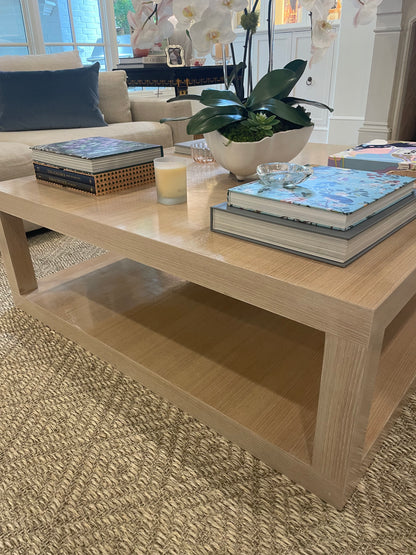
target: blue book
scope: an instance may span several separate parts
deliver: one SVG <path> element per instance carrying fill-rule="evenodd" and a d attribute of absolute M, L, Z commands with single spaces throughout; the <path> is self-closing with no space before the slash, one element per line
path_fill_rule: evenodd
<path fill-rule="evenodd" d="M 65 177 L 54 175 L 49 174 L 45 172 L 39 172 L 35 170 L 35 177 L 39 180 L 61 185 L 65 187 L 73 188 L 77 189 L 91 193 L 96 193 L 96 188 L 95 184 L 91 184 L 87 182 L 83 181 L 70 179 Z"/>
<path fill-rule="evenodd" d="M 400 141 L 385 144 L 365 143 L 344 151 L 330 155 L 328 159 L 328 165 L 336 167 L 362 170 L 369 171 L 379 171 L 383 172 L 392 171 L 399 169 L 404 170 L 416 170 L 416 142 L 408 142 Z"/>
<path fill-rule="evenodd" d="M 98 174 L 94 174 L 86 173 L 78 171 L 70 170 L 62 168 L 49 165 L 41 164 L 34 162 L 34 168 L 36 176 L 41 179 L 45 179 L 45 176 L 62 178 L 70 181 L 77 182 L 85 183 L 91 186 L 95 186 L 95 179 Z M 46 179 L 47 180 L 53 180 L 51 179 Z"/>
<path fill-rule="evenodd" d="M 313 167 L 313 174 L 294 189 L 279 187 L 268 187 L 257 181 L 239 185 L 228 190 L 227 195 L 227 203 L 231 206 L 266 214 L 344 230 L 353 226 L 414 192 L 415 182 L 414 178 L 371 172 L 322 166 Z"/>
<path fill-rule="evenodd" d="M 107 137 L 88 137 L 63 142 L 40 145 L 31 147 L 34 162 L 55 165 L 63 168 L 94 173 L 104 172 L 153 161 L 155 158 L 163 156 L 163 147 L 159 145 L 115 139 Z"/>

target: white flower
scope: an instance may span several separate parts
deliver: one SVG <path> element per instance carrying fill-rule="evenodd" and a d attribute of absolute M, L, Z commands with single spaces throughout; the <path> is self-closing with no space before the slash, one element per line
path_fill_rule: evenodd
<path fill-rule="evenodd" d="M 238 12 L 244 10 L 248 4 L 247 0 L 210 0 L 210 8 L 214 9 L 224 9 L 228 10 L 232 12 Z"/>
<path fill-rule="evenodd" d="M 324 19 L 326 20 L 328 17 L 330 9 L 334 6 L 334 0 L 315 0 L 313 5 L 310 11 L 312 12 L 312 20 L 317 19 L 321 20 Z"/>
<path fill-rule="evenodd" d="M 209 8 L 203 14 L 202 19 L 193 25 L 190 30 L 191 39 L 194 47 L 201 55 L 208 54 L 215 43 L 227 44 L 232 43 L 236 36 L 232 29 L 232 25 L 231 12 L 225 13 L 222 11 L 215 11 Z"/>
<path fill-rule="evenodd" d="M 311 66 L 315 63 L 319 62 L 324 56 L 327 51 L 327 47 L 321 48 L 317 48 L 312 45 L 311 50 L 311 57 L 309 62 L 309 66 Z"/>
<path fill-rule="evenodd" d="M 173 12 L 178 21 L 178 28 L 189 28 L 192 24 L 200 19 L 207 6 L 206 0 L 173 0 Z"/>
<path fill-rule="evenodd" d="M 316 48 L 328 48 L 336 37 L 336 34 L 331 24 L 326 20 L 318 20 L 314 21 L 312 31 L 312 45 Z"/>
<path fill-rule="evenodd" d="M 174 26 L 169 19 L 172 17 L 172 0 L 160 0 L 156 2 L 145 0 L 133 0 L 133 5 L 136 13 L 128 12 L 127 17 L 129 23 L 133 30 L 131 37 L 131 43 L 133 48 L 144 49 L 152 48 L 154 45 L 171 36 L 174 30 Z M 157 24 L 151 17 L 157 7 Z"/>
<path fill-rule="evenodd" d="M 376 16 L 377 12 L 377 7 L 381 4 L 382 0 L 362 0 L 359 4 L 358 10 L 355 16 L 353 21 L 355 26 L 360 25 L 366 25 L 370 23 Z"/>
<path fill-rule="evenodd" d="M 144 49 L 148 49 L 153 47 L 156 43 L 160 41 L 160 35 L 158 27 L 153 23 L 149 22 L 142 28 L 135 28 L 131 36 L 131 43 L 133 48 Z"/>
<path fill-rule="evenodd" d="M 299 0 L 299 1 L 300 6 L 311 12 L 317 0 Z M 293 9 L 293 4 L 294 3 L 296 7 L 296 0 L 293 0 L 293 3 L 292 4 L 292 0 L 291 1 L 291 5 Z"/>

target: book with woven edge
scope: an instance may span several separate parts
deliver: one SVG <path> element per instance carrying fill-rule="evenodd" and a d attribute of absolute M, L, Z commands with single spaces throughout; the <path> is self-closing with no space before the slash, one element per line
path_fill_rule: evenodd
<path fill-rule="evenodd" d="M 155 184 L 154 162 L 147 163 L 95 174 L 90 174 L 79 172 L 68 171 L 51 166 L 39 164 L 35 165 L 35 175 L 38 180 L 81 191 L 91 193 L 97 196 L 133 188 L 140 188 Z"/>
<path fill-rule="evenodd" d="M 63 142 L 32 146 L 32 156 L 35 163 L 45 163 L 73 170 L 78 170 L 93 173 L 108 171 L 149 162 L 163 155 L 163 147 L 159 145 L 122 140 L 105 137 L 88 137 Z"/>
<path fill-rule="evenodd" d="M 229 205 L 263 213 L 302 221 L 339 229 L 347 229 L 410 194 L 414 189 L 415 181 L 413 177 L 409 177 L 324 166 L 313 167 L 313 174 L 304 181 L 295 190 L 281 187 L 266 187 L 261 182 L 256 181 L 236 186 L 227 190 L 227 201 Z"/>
<path fill-rule="evenodd" d="M 344 231 L 253 212 L 228 206 L 226 202 L 210 207 L 210 224 L 211 230 L 229 236 L 300 255 L 343 267 L 348 265 L 412 220 L 416 218 L 416 196 L 412 194 L 391 206 L 349 229 Z"/>
<path fill-rule="evenodd" d="M 412 172 L 407 175 L 416 175 L 416 142 L 411 142 L 399 141 L 383 144 L 376 141 L 373 143 L 365 143 L 338 153 L 334 153 L 328 157 L 328 165 L 330 166 L 368 171 L 377 171 L 386 172 L 398 170 Z"/>

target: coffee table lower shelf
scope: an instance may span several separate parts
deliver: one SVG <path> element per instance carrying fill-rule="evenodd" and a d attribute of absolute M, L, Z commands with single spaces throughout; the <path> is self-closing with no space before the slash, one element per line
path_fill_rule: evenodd
<path fill-rule="evenodd" d="M 135 262 L 107 254 L 39 281 L 37 290 L 17 297 L 15 302 L 28 312 L 83 346 L 237 443 L 270 465 L 337 507 L 342 507 L 346 499 L 345 491 L 314 469 L 313 454 L 325 337 L 324 333 Z M 416 350 L 413 333 L 416 326 L 415 296 L 389 326 L 386 331 L 362 460 L 362 464 L 413 381 Z"/>

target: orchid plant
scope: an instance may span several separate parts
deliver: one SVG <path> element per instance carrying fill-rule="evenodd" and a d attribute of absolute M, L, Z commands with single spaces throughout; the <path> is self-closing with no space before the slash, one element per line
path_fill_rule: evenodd
<path fill-rule="evenodd" d="M 267 18 L 269 49 L 269 61 L 268 72 L 253 89 L 251 52 L 253 36 L 257 29 L 259 16 L 257 11 L 259 0 L 132 0 L 135 12 L 129 12 L 128 20 L 133 30 L 131 39 L 133 48 L 146 49 L 171 36 L 175 29 L 184 29 L 192 41 L 193 48 L 201 55 L 207 55 L 215 44 L 230 45 L 233 67 L 229 75 L 224 60 L 225 91 L 206 90 L 200 95 L 186 95 L 169 100 L 174 101 L 189 99 L 197 100 L 206 107 L 189 118 L 187 129 L 189 134 L 200 134 L 217 130 L 231 140 L 255 141 L 279 131 L 313 125 L 309 115 L 301 105 L 308 104 L 333 111 L 327 106 L 318 102 L 288 96 L 305 70 L 307 62 L 302 60 L 294 60 L 281 69 L 273 70 L 272 58 L 274 25 L 273 10 L 274 0 L 267 0 Z M 321 59 L 337 35 L 328 18 L 335 0 L 290 0 L 293 8 L 298 4 L 309 12 L 311 24 L 311 64 Z M 354 25 L 367 24 L 375 17 L 377 8 L 383 0 L 349 0 L 356 4 L 357 10 L 354 20 Z M 237 12 L 242 12 L 241 25 L 245 32 L 243 59 L 237 62 L 233 45 L 236 35 L 233 26 Z"/>

